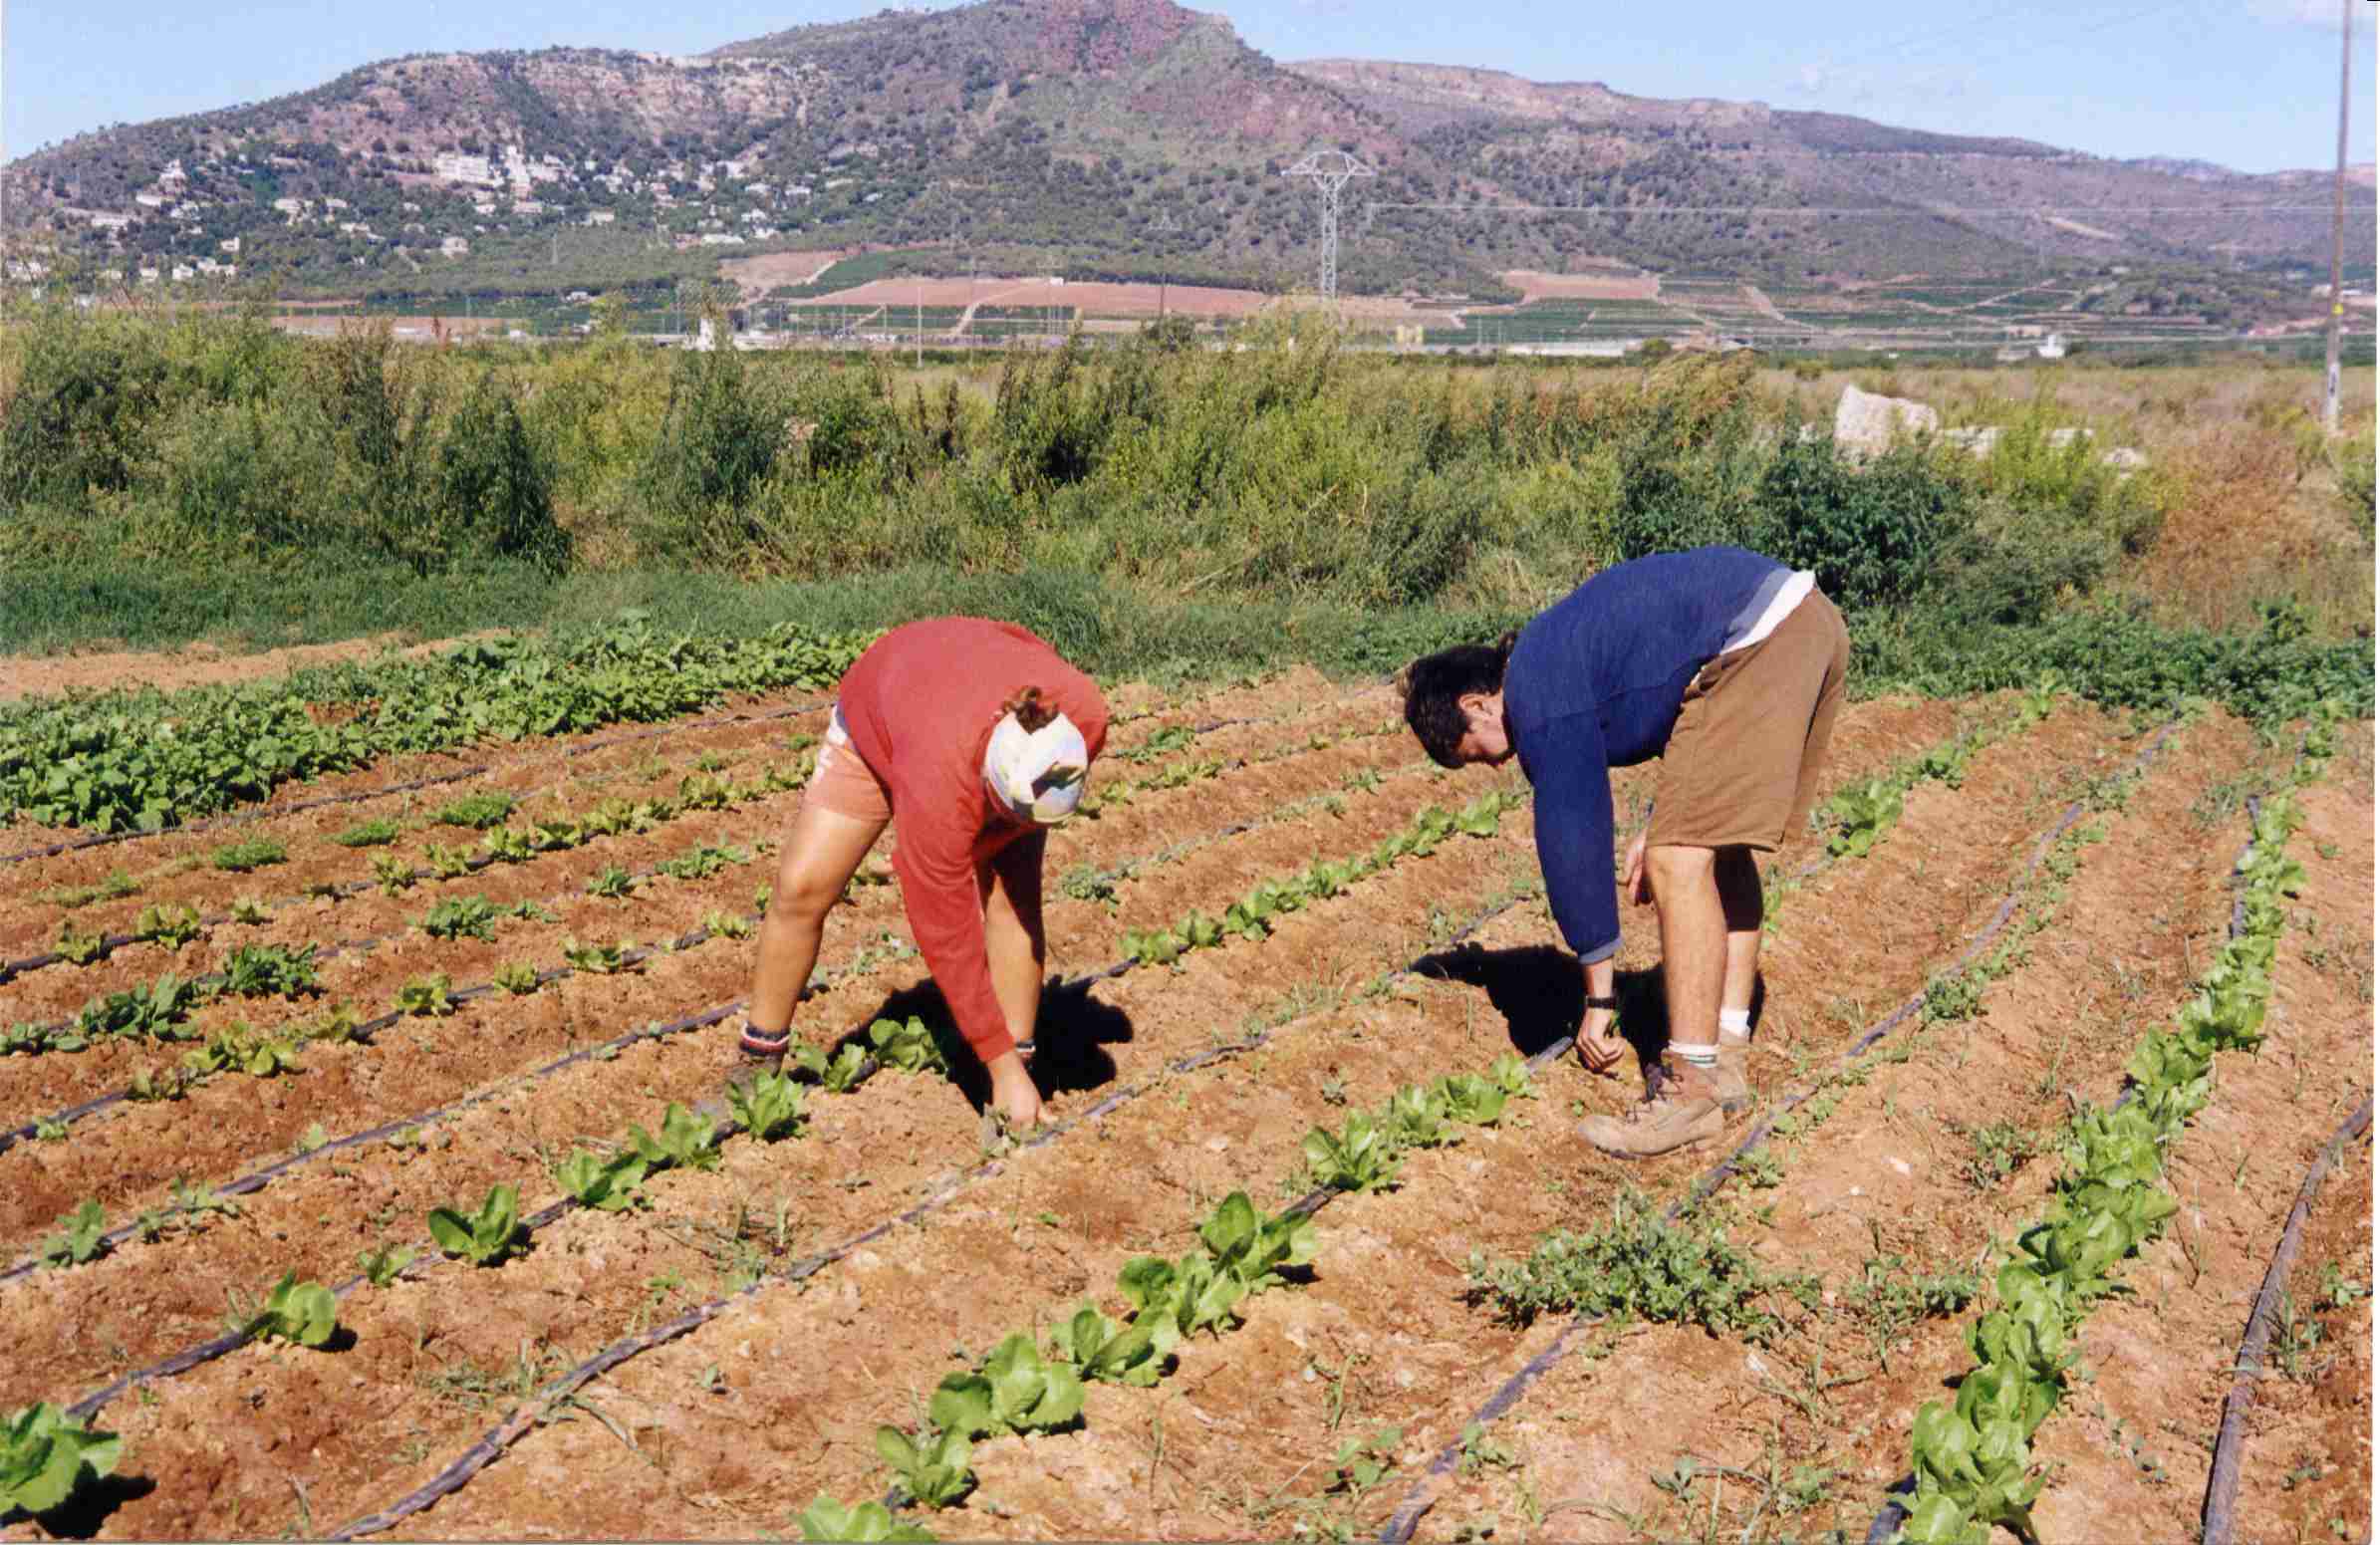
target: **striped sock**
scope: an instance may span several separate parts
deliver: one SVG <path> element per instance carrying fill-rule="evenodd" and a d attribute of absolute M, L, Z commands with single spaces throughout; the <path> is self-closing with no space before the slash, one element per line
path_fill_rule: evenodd
<path fill-rule="evenodd" d="M 1668 1049 L 1687 1065 L 1706 1069 L 1717 1068 L 1719 1049 L 1717 1043 L 1684 1043 L 1673 1040 Z"/>

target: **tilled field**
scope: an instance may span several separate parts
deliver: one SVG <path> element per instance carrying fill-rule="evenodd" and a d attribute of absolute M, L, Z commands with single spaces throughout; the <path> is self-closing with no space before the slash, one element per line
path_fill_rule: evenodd
<path fill-rule="evenodd" d="M 1585 1148 L 1571 1122 L 1635 1097 L 1557 1052 L 1579 1017 L 1579 980 L 1540 903 L 1525 789 L 1515 773 L 1433 769 L 1395 721 L 1393 694 L 1292 676 L 1119 717 L 1096 814 L 1054 834 L 1046 873 L 1053 973 L 1039 1042 L 1055 1134 L 1012 1149 L 983 1128 L 969 1078 L 884 1069 L 843 1094 L 810 1089 L 804 1130 L 768 1145 L 723 1126 L 715 1166 L 659 1168 L 623 1211 L 570 1205 L 555 1167 L 717 1097 L 756 904 L 824 710 L 797 696 L 675 727 L 397 763 L 294 789 L 236 825 L 31 857 L 0 868 L 0 1023 L 47 1027 L 40 1047 L 0 1059 L 1 1407 L 80 1403 L 124 1441 L 122 1464 L 72 1516 L 0 1526 L 155 1537 L 385 1532 L 405 1537 L 735 1537 L 795 1533 L 812 1499 L 886 1496 L 879 1428 L 918 1429 L 939 1385 L 1019 1330 L 1043 1343 L 1086 1301 L 1118 1314 L 1117 1279 L 1136 1256 L 1181 1256 L 1227 1195 L 1312 1214 L 1312 1259 L 1180 1348 L 1153 1386 L 1095 1382 L 1067 1430 L 978 1440 L 957 1509 L 903 1514 L 945 1537 L 1257 1538 L 1418 1530 L 1422 1538 L 1857 1537 L 1909 1463 L 1912 1414 L 1967 1369 L 1973 1293 L 1904 1291 L 1977 1271 L 2041 1209 L 2071 1102 L 2114 1100 L 2141 1034 L 2175 1018 L 2226 932 L 2250 794 L 2285 783 L 2294 751 L 2219 714 L 2164 728 L 2035 694 L 1859 703 L 1837 729 L 1831 783 L 1897 789 L 1895 813 L 1796 834 L 1774 861 L 1752 1082 L 1777 1131 L 1726 1170 L 1717 1146 L 1631 1166 Z M 2229 1054 L 2167 1167 L 2182 1210 L 2084 1325 L 2063 1405 L 2033 1438 L 2045 1538 L 2125 1515 L 2161 1537 L 2192 1533 L 2243 1318 L 2307 1162 L 2369 1083 L 2373 851 L 2369 756 L 2341 755 L 2308 790 L 2261 1052 Z M 2294 1286 L 2296 1322 L 2251 1439 L 2242 1514 L 2257 1539 L 2359 1518 L 2369 1499 L 2369 1155 L 2359 1145 L 2331 1182 Z M 1641 1208 L 1683 1239 L 1724 1236 L 1766 1276 L 1734 1326 L 1497 1312 L 1472 1270 Z M 1442 1146 L 1413 1146 L 1390 1188 L 1311 1191 L 1307 1135 L 1443 1075 L 1482 1072 L 1506 1052 L 1540 1059 L 1528 1094 Z M 825 1047 L 882 1019 L 938 1014 L 890 884 L 858 884 L 831 923 L 801 1033 Z M 86 1003 L 225 970 L 235 949 L 313 946 L 315 991 L 216 995 L 141 1034 L 72 1035 Z M 419 1249 L 402 1276 L 345 1289 L 330 1349 L 218 1337 L 285 1273 L 339 1287 L 384 1245 Z M 503 1184 L 534 1226 L 525 1251 L 491 1268 L 442 1255 L 423 1219 Z M 458 797 L 495 792 L 554 845 L 463 867 L 482 833 L 439 821 Z M 1219 941 L 1194 928 L 1267 886 L 1369 854 L 1376 859 Z M 1633 909 L 1621 961 L 1632 1037 L 1658 1046 L 1657 934 Z M 171 1082 L 187 1054 L 211 1042 L 292 1047 L 296 1067 Z M 84 1264 L 43 1263 L 88 1202 L 115 1242 Z M 284 856 L 241 875 L 212 867 L 222 844 L 265 838 Z M 429 927 L 439 905 L 477 897 L 492 938 Z M 1615 778 L 1624 842 L 1654 787 L 1651 766 Z M 659 817 L 591 833 L 589 811 L 660 799 Z M 149 907 L 188 907 L 195 935 L 155 937 Z M 397 829 L 375 847 L 333 841 L 371 818 Z M 533 990 L 476 989 L 528 966 Z"/>

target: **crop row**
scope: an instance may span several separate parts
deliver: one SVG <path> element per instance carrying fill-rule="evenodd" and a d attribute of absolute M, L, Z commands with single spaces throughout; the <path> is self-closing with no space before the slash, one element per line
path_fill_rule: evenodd
<path fill-rule="evenodd" d="M 676 717 L 737 692 L 832 684 L 873 639 L 870 635 L 820 633 L 789 623 L 748 638 L 664 640 L 643 622 L 627 622 L 563 643 L 512 634 L 469 644 L 434 658 L 359 667 L 341 678 L 342 698 L 362 710 L 341 722 L 325 722 L 291 680 L 33 702 L 0 708 L 0 815 L 102 832 L 155 830 L 264 798 L 285 781 L 361 767 L 390 753 L 442 750 L 491 738 L 513 740 L 591 729 L 622 720 L 649 722 Z"/>
<path fill-rule="evenodd" d="M 1993 1280 L 1996 1304 L 1975 1324 L 1968 1342 L 1979 1365 L 1959 1380 L 1954 1401 L 1921 1407 L 1912 1429 L 1913 1458 L 1903 1537 L 1917 1545 L 1983 1545 L 1995 1524 L 2032 1534 L 2030 1509 L 2046 1480 L 2033 1472 L 2032 1437 L 2061 1402 L 2079 1326 L 2096 1302 L 2115 1290 L 2119 1265 L 2158 1235 L 2180 1204 L 2160 1186 L 2170 1146 L 2212 1097 L 2215 1056 L 2258 1046 L 2270 997 L 2273 950 L 2286 919 L 2281 900 L 2304 880 L 2284 845 L 2301 820 L 2291 793 L 2263 802 L 2238 872 L 2239 894 L 2231 935 L 2172 1027 L 2149 1032 L 2127 1063 L 2127 1088 L 2112 1108 L 2080 1107 L 2057 1144 L 2065 1163 L 2048 1213 L 2021 1232 Z M 2300 788 L 2318 775 L 2319 757 L 2302 761 L 2293 780 Z"/>

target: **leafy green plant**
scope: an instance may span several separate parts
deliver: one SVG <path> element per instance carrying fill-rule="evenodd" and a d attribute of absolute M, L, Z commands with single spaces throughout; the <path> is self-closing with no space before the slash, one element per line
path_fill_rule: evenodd
<path fill-rule="evenodd" d="M 245 873 L 286 862 L 286 848 L 280 843 L 268 838 L 260 837 L 220 846 L 213 851 L 209 861 L 216 870 L 234 873 Z"/>
<path fill-rule="evenodd" d="M 562 951 L 565 961 L 576 970 L 593 974 L 615 974 L 630 968 L 636 963 L 628 957 L 637 946 L 633 940 L 622 940 L 609 945 L 597 943 L 581 944 L 573 937 L 565 937 Z"/>
<path fill-rule="evenodd" d="M 279 945 L 245 945 L 232 949 L 220 968 L 221 990 L 233 995 L 250 998 L 277 996 L 293 1001 L 302 996 L 321 993 L 315 956 L 317 946 L 311 943 L 295 948 Z"/>
<path fill-rule="evenodd" d="M 386 846 L 394 842 L 401 833 L 401 825 L 393 818 L 375 818 L 358 823 L 333 836 L 331 840 L 336 844 L 353 849 Z"/>
<path fill-rule="evenodd" d="M 233 901 L 228 909 L 231 920 L 242 925 L 260 925 L 268 921 L 271 915 L 271 908 L 260 899 L 253 897 L 242 897 Z"/>
<path fill-rule="evenodd" d="M 519 1219 L 517 1187 L 506 1183 L 493 1184 L 477 1211 L 467 1215 L 450 1208 L 436 1208 L 426 1216 L 432 1238 L 445 1253 L 470 1260 L 473 1264 L 484 1267 L 499 1264 L 515 1253 L 525 1235 Z"/>
<path fill-rule="evenodd" d="M 45 1243 L 38 1258 L 47 1266 L 61 1268 L 89 1263 L 107 1254 L 110 1247 L 105 1237 L 107 1230 L 103 1211 L 96 1199 L 87 1198 L 63 1220 L 64 1228 Z"/>
<path fill-rule="evenodd" d="M 361 1252 L 358 1257 L 358 1265 L 367 1282 L 376 1289 L 385 1289 L 395 1283 L 417 1256 L 415 1247 L 393 1245 L 384 1241 L 371 1251 Z"/>
<path fill-rule="evenodd" d="M 512 796 L 499 792 L 489 792 L 460 797 L 451 801 L 429 816 L 431 824 L 483 831 L 504 824 L 518 803 Z"/>
<path fill-rule="evenodd" d="M 765 1143 L 799 1135 L 806 1122 L 805 1104 L 808 1091 L 784 1074 L 759 1073 L 747 1080 L 729 1085 L 728 1101 L 735 1123 L 753 1138 Z"/>
<path fill-rule="evenodd" d="M 269 1294 L 262 1308 L 246 1321 L 244 1332 L 251 1337 L 286 1341 L 315 1349 L 327 1346 L 337 1332 L 336 1300 L 330 1290 L 318 1282 L 299 1280 L 294 1269 L 283 1276 Z"/>
<path fill-rule="evenodd" d="M 1837 794 L 1827 802 L 1826 811 L 1836 830 L 1829 840 L 1827 851 L 1831 857 L 1864 858 L 1898 820 L 1903 810 L 1904 791 L 1890 780 L 1873 777 L 1857 787 Z"/>
<path fill-rule="evenodd" d="M 155 942 L 170 950 L 177 950 L 184 944 L 201 935 L 203 928 L 199 912 L 192 906 L 168 903 L 153 903 L 141 909 L 131 931 L 136 940 Z"/>
<path fill-rule="evenodd" d="M 956 1505 L 974 1485 L 970 1440 L 955 1431 L 925 1432 L 914 1438 L 891 1425 L 878 1427 L 875 1442 L 879 1456 L 894 1470 L 905 1493 L 919 1504 L 938 1508 Z"/>
<path fill-rule="evenodd" d="M 1402 1426 L 1390 1425 L 1380 1429 L 1369 1437 L 1351 1437 L 1341 1442 L 1334 1457 L 1330 1490 L 1341 1492 L 1358 1499 L 1383 1483 L 1396 1468 L 1396 1448 L 1405 1439 Z"/>
<path fill-rule="evenodd" d="M 630 1134 L 636 1150 L 654 1170 L 674 1166 L 708 1170 L 716 1167 L 720 1161 L 716 1132 L 709 1120 L 696 1116 L 677 1102 L 667 1104 L 659 1135 L 649 1134 L 642 1126 L 631 1125 Z"/>
<path fill-rule="evenodd" d="M 1113 1321 L 1095 1306 L 1086 1304 L 1058 1330 L 1051 1346 L 1052 1354 L 1068 1361 L 1083 1380 L 1109 1382 L 1144 1388 L 1156 1385 L 1181 1337 L 1178 1316 L 1165 1303 L 1148 1308 L 1128 1325 Z"/>
<path fill-rule="evenodd" d="M 624 1211 L 643 1204 L 639 1189 L 652 1164 L 641 1153 L 627 1152 L 605 1160 L 582 1149 L 554 1167 L 555 1180 L 581 1205 L 599 1211 Z"/>
<path fill-rule="evenodd" d="M 392 854 L 376 856 L 372 862 L 373 879 L 384 896 L 394 897 L 411 888 L 419 882 L 414 868 L 399 857 Z"/>
<path fill-rule="evenodd" d="M 481 851 L 495 863 L 504 864 L 526 863 L 542 850 L 537 834 L 531 830 L 509 827 L 499 827 L 485 833 L 481 841 Z"/>
<path fill-rule="evenodd" d="M 1383 1113 L 1384 1126 L 1400 1148 L 1431 1148 L 1444 1146 L 1456 1141 L 1457 1137 L 1449 1120 L 1449 1104 L 1443 1086 L 1429 1088 L 1407 1084 L 1393 1093 Z"/>
<path fill-rule="evenodd" d="M 97 933 L 83 934 L 76 931 L 71 920 L 63 921 L 52 950 L 57 957 L 77 966 L 87 965 L 106 956 L 110 951 L 104 934 Z"/>
<path fill-rule="evenodd" d="M 700 925 L 705 932 L 715 937 L 740 940 L 749 937 L 753 931 L 753 923 L 748 916 L 719 909 L 713 909 L 703 914 Z"/>
<path fill-rule="evenodd" d="M 87 1003 L 77 1018 L 77 1029 L 89 1038 L 112 1035 L 150 1039 L 175 1039 L 192 1011 L 212 999 L 216 990 L 211 984 L 182 979 L 169 972 L 146 985 L 113 993 Z"/>
<path fill-rule="evenodd" d="M 830 1060 L 823 1049 L 812 1043 L 802 1042 L 796 1045 L 791 1054 L 793 1065 L 816 1079 L 824 1089 L 833 1094 L 847 1093 L 858 1084 L 868 1063 L 868 1053 L 857 1043 L 845 1043 Z"/>
<path fill-rule="evenodd" d="M 584 889 L 588 896 L 604 899 L 624 900 L 634 895 L 638 882 L 627 869 L 617 865 L 608 865 L 588 881 Z"/>
<path fill-rule="evenodd" d="M 443 880 L 463 878 L 473 872 L 472 857 L 467 850 L 432 843 L 424 846 L 422 851 L 423 865 L 432 877 Z"/>
<path fill-rule="evenodd" d="M 512 961 L 498 968 L 490 978 L 496 985 L 512 995 L 528 995 L 537 992 L 541 985 L 541 974 L 533 964 L 525 961 Z"/>
<path fill-rule="evenodd" d="M 78 1493 L 113 1473 L 121 1454 L 121 1441 L 116 1433 L 94 1429 L 70 1419 L 56 1407 L 42 1403 L 10 1413 L 0 1422 L 0 1504 L 38 1516 L 55 1512 Z"/>
<path fill-rule="evenodd" d="M 1350 1112 L 1337 1135 L 1317 1126 L 1307 1134 L 1300 1147 L 1315 1185 L 1359 1193 L 1387 1189 L 1396 1183 L 1402 1160 L 1398 1146 L 1376 1117 L 1364 1112 Z"/>
<path fill-rule="evenodd" d="M 430 936 L 443 939 L 474 938 L 486 941 L 493 941 L 498 910 L 484 895 L 448 897 L 436 902 L 417 924 Z"/>
<path fill-rule="evenodd" d="M 947 1062 L 939 1046 L 921 1018 L 913 1016 L 905 1021 L 877 1020 L 869 1026 L 868 1035 L 875 1059 L 882 1065 L 911 1073 L 947 1070 Z"/>
<path fill-rule="evenodd" d="M 442 972 L 408 978 L 397 994 L 397 1007 L 401 1012 L 415 1016 L 440 1017 L 454 1013 L 457 1006 L 449 976 Z"/>
<path fill-rule="evenodd" d="M 1041 1357 L 1029 1336 L 1019 1333 L 1004 1339 L 973 1372 L 944 1376 L 928 1404 L 928 1416 L 939 1427 L 971 1439 L 989 1435 L 1064 1430 L 1080 1421 L 1084 1399 L 1083 1383 L 1066 1361 Z"/>
<path fill-rule="evenodd" d="M 805 1541 L 817 1545 L 890 1545 L 894 1542 L 931 1542 L 937 1537 L 922 1527 L 897 1518 L 882 1502 L 872 1500 L 846 1505 L 823 1494 L 798 1516 Z"/>
<path fill-rule="evenodd" d="M 692 881 L 710 878 L 729 865 L 740 865 L 749 861 L 749 853 L 742 849 L 703 845 L 695 847 L 683 854 L 661 863 L 658 867 L 660 872 L 679 881 Z"/>
<path fill-rule="evenodd" d="M 1469 1263 L 1471 1299 L 1491 1303 L 1508 1322 L 1525 1325 L 1545 1313 L 1575 1312 L 1698 1326 L 1766 1344 L 1783 1330 L 1783 1320 L 1763 1302 L 1779 1290 L 1805 1296 L 1810 1286 L 1803 1280 L 1764 1273 L 1751 1256 L 1728 1242 L 1721 1228 L 1702 1222 L 1666 1223 L 1648 1199 L 1630 1189 L 1612 1199 L 1609 1222 L 1585 1234 L 1563 1230 L 1542 1237 L 1527 1261 L 1492 1265 L 1474 1251 Z"/>

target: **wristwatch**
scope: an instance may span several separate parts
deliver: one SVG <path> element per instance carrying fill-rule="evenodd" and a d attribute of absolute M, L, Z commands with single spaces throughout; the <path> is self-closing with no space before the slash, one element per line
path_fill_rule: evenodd
<path fill-rule="evenodd" d="M 1589 994 L 1585 997 L 1585 1007 L 1590 1010 L 1617 1011 L 1621 1008 L 1621 1001 L 1617 995 L 1600 996 Z"/>

